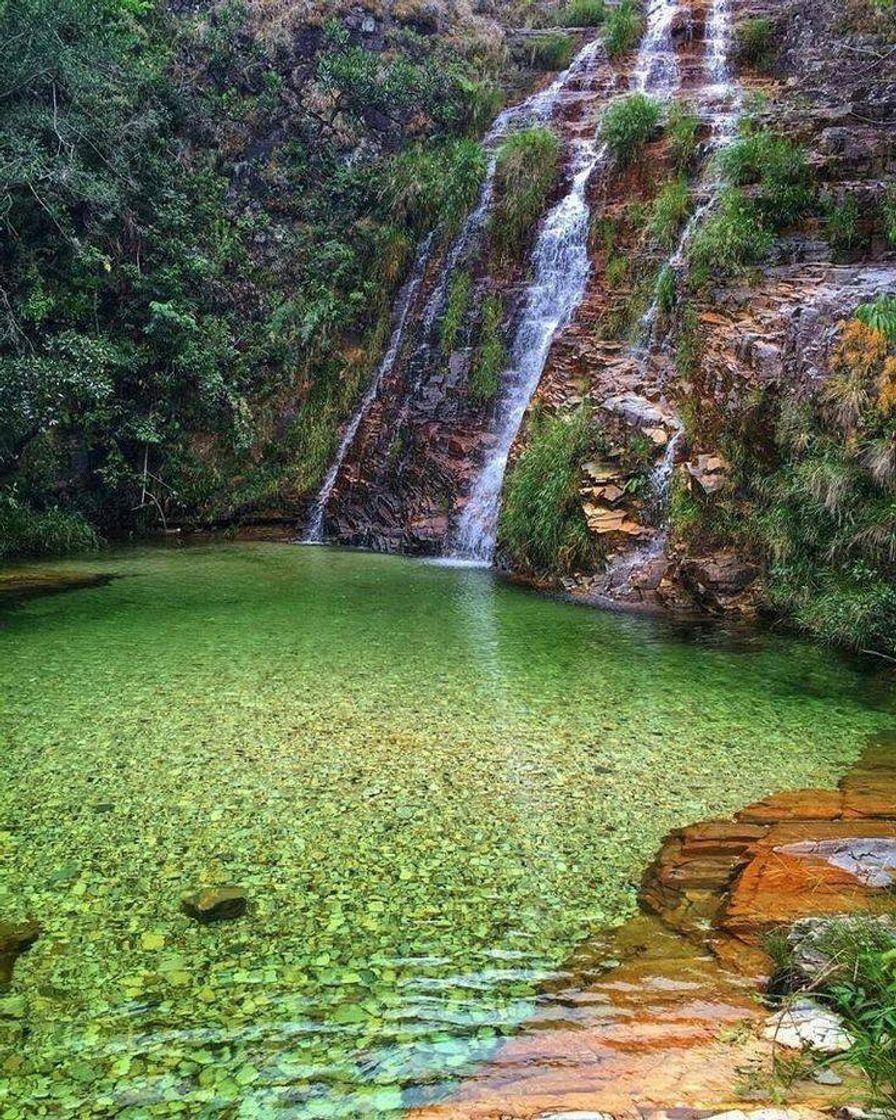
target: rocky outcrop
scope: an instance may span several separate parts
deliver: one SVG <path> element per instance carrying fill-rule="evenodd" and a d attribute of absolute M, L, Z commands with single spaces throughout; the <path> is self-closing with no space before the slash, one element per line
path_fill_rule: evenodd
<path fill-rule="evenodd" d="M 832 865 L 827 850 L 793 849 L 793 845 L 819 844 L 835 836 L 854 850 L 869 851 L 869 839 L 896 841 L 896 747 L 891 736 L 875 741 L 836 791 L 803 790 L 772 796 L 739 812 L 734 819 L 703 822 L 671 833 L 644 879 L 640 896 L 643 912 L 613 934 L 585 943 L 543 1002 L 544 1008 L 447 1102 L 412 1112 L 413 1120 L 539 1120 L 549 1116 L 637 1117 L 641 1120 L 694 1120 L 713 1116 L 809 1119 L 834 1112 L 857 1088 L 854 1075 L 844 1066 L 836 1076 L 797 1081 L 789 1087 L 787 1109 L 748 1108 L 744 1099 L 759 1103 L 774 1092 L 764 1075 L 781 1047 L 815 1047 L 830 1054 L 849 1044 L 838 1019 L 819 1006 L 804 1002 L 771 1017 L 756 1001 L 757 988 L 774 970 L 762 942 L 768 930 L 795 922 L 805 938 L 807 919 L 891 907 L 889 888 L 869 880 L 863 868 Z"/>

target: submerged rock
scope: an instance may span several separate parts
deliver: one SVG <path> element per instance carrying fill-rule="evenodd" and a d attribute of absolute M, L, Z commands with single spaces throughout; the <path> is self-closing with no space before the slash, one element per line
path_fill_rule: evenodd
<path fill-rule="evenodd" d="M 30 948 L 40 937 L 42 930 L 38 923 L 29 921 L 17 923 L 0 922 L 0 992 L 9 987 L 16 959 Z"/>
<path fill-rule="evenodd" d="M 248 897 L 241 888 L 229 886 L 225 887 L 204 889 L 184 896 L 181 900 L 181 909 L 188 916 L 201 923 L 206 924 L 238 918 L 245 913 L 248 905 Z"/>

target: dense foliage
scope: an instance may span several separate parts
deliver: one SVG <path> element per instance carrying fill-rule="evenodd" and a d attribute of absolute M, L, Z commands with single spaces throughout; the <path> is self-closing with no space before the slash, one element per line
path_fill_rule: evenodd
<path fill-rule="evenodd" d="M 518 260 L 531 242 L 536 226 L 544 211 L 547 199 L 555 185 L 560 168 L 562 145 L 555 133 L 543 126 L 534 126 L 515 133 L 503 142 L 498 152 L 495 176 L 495 202 L 489 228 L 494 251 L 498 257 L 509 261 Z"/>
<path fill-rule="evenodd" d="M 509 471 L 506 480 L 499 526 L 499 547 L 516 569 L 535 575 L 567 573 L 593 565 L 597 559 L 597 541 L 588 529 L 579 494 L 582 461 L 600 442 L 588 409 L 582 408 L 571 417 L 536 410 L 530 421 L 526 446 Z"/>
<path fill-rule="evenodd" d="M 335 20 L 285 42 L 263 36 L 243 4 L 217 4 L 202 18 L 175 20 L 165 6 L 137 0 L 19 0 L 1 7 L 0 195 L 6 234 L 0 254 L 0 467 L 6 552 L 39 548 L 41 540 L 92 540 L 92 529 L 153 527 L 190 515 L 210 516 L 271 501 L 288 508 L 320 480 L 340 425 L 378 358 L 394 293 L 422 231 L 440 224 L 447 235 L 476 195 L 484 168 L 480 147 L 469 138 L 495 110 L 496 100 L 477 68 L 439 44 L 401 34 L 386 53 L 359 46 Z"/>
<path fill-rule="evenodd" d="M 631 163 L 653 134 L 660 120 L 661 107 L 657 100 L 642 93 L 635 93 L 614 102 L 607 110 L 601 122 L 600 131 L 601 138 L 619 164 L 624 165 Z"/>

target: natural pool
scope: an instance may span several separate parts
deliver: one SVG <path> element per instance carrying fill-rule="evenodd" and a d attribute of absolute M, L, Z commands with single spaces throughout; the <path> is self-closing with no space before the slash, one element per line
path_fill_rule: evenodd
<path fill-rule="evenodd" d="M 638 878 L 669 827 L 734 809 L 774 789 L 832 783 L 860 751 L 868 734 L 894 725 L 888 677 L 790 638 L 677 631 L 656 621 L 575 608 L 507 586 L 486 572 L 362 554 L 264 543 L 126 552 L 60 567 L 117 574 L 110 584 L 0 608 L 0 918 L 36 918 L 46 932 L 16 967 L 13 991 L 0 997 L 0 1117 L 392 1117 L 440 1092 L 529 1012 L 536 986 L 586 935 L 630 913 Z M 213 883 L 237 883 L 251 894 L 251 912 L 235 922 L 200 928 L 178 910 L 182 892 Z"/>

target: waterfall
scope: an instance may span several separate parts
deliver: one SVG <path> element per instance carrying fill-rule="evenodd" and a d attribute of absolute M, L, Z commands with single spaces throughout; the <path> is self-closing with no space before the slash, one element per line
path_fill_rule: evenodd
<path fill-rule="evenodd" d="M 558 330 L 568 323 L 582 299 L 590 271 L 587 241 L 590 215 L 586 194 L 590 177 L 605 158 L 605 148 L 592 139 L 574 142 L 569 190 L 548 214 L 540 229 L 533 255 L 533 280 L 526 295 L 524 307 L 511 348 L 510 367 L 505 373 L 496 416 L 493 446 L 473 486 L 465 508 L 458 519 L 452 542 L 452 554 L 458 558 L 488 562 L 493 560 L 502 486 L 509 454 L 527 408 L 541 378 L 551 345 Z M 678 70 L 670 32 L 679 0 L 653 0 L 647 13 L 647 27 L 640 46 L 631 86 L 632 90 L 668 96 L 678 83 Z"/>
<path fill-rule="evenodd" d="M 410 360 L 420 371 L 404 402 L 398 425 L 402 423 L 412 398 L 419 389 L 433 350 L 433 328 L 444 309 L 451 277 L 463 258 L 476 242 L 484 227 L 491 206 L 499 143 L 512 130 L 548 120 L 563 91 L 572 79 L 589 67 L 599 47 L 598 41 L 592 41 L 578 52 L 567 69 L 555 77 L 551 83 L 522 102 L 503 111 L 496 117 L 482 143 L 488 159 L 477 205 L 467 217 L 449 249 L 437 283 L 427 299 L 419 319 L 420 340 Z M 411 310 L 423 280 L 435 242 L 435 234 L 431 234 L 423 243 L 411 275 L 400 292 L 395 309 L 394 326 L 389 345 L 376 374 L 345 431 L 310 512 L 303 543 L 319 543 L 323 541 L 327 508 L 341 469 L 364 419 L 379 393 L 383 383 L 394 367 L 403 344 Z"/>
<path fill-rule="evenodd" d="M 409 314 L 425 273 L 435 236 L 431 234 L 421 243 L 410 275 L 401 289 L 394 311 L 394 324 L 388 347 L 382 359 L 375 375 L 344 432 L 335 456 L 311 509 L 303 543 L 322 543 L 324 539 L 325 520 L 327 507 L 341 468 L 363 419 L 378 395 L 381 385 L 392 369 L 400 351 Z"/>

